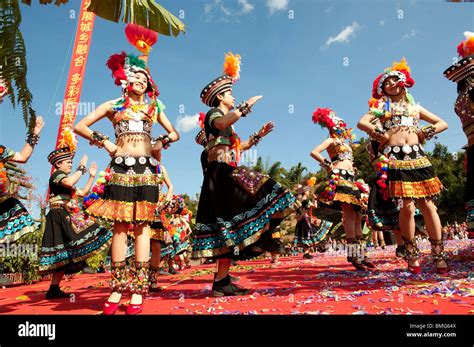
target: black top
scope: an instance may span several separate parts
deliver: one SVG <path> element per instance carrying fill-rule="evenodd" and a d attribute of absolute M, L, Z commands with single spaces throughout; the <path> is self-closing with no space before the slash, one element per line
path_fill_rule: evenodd
<path fill-rule="evenodd" d="M 60 170 L 56 170 L 51 176 L 49 182 L 49 195 L 50 201 L 52 198 L 56 198 L 59 200 L 67 200 L 71 199 L 72 193 L 72 189 L 61 185 L 61 181 L 68 176 L 66 173 Z"/>
<path fill-rule="evenodd" d="M 230 137 L 232 134 L 232 129 L 230 126 L 222 130 L 220 130 L 213 126 L 213 123 L 214 119 L 213 119 L 211 124 L 210 122 L 211 116 L 213 116 L 213 114 L 215 119 L 215 113 L 219 113 L 221 116 L 225 116 L 224 115 L 223 111 L 218 108 L 211 108 L 207 113 L 205 119 L 205 131 L 208 142 L 211 134 L 214 138 L 216 138 L 220 136 L 225 137 Z"/>

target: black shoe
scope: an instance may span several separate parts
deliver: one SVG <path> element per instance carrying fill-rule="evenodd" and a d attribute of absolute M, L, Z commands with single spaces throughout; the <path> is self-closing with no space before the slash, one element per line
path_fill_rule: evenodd
<path fill-rule="evenodd" d="M 304 259 L 313 259 L 313 256 L 311 254 L 307 253 L 306 252 L 303 256 Z"/>
<path fill-rule="evenodd" d="M 368 268 L 372 269 L 376 268 L 375 264 L 374 264 L 370 261 L 371 260 L 367 258 L 363 258 L 365 259 L 361 261 L 362 264 Z"/>
<path fill-rule="evenodd" d="M 169 271 L 169 274 L 175 275 L 179 273 L 173 268 L 175 267 L 170 267 L 168 271 Z"/>
<path fill-rule="evenodd" d="M 361 271 L 366 271 L 368 270 L 366 266 L 359 260 L 353 257 L 348 257 L 347 260 L 354 266 L 356 270 Z"/>
<path fill-rule="evenodd" d="M 228 275 L 227 277 L 219 281 L 215 281 L 213 284 L 212 291 L 212 296 L 216 297 L 229 296 L 239 296 L 246 295 L 250 292 L 246 289 L 241 288 L 232 283 Z"/>
<path fill-rule="evenodd" d="M 398 245 L 396 249 L 396 256 L 400 258 L 405 258 L 406 256 L 406 250 L 405 245 Z"/>
<path fill-rule="evenodd" d="M 152 284 L 149 288 L 149 292 L 161 292 L 162 290 L 162 288 L 158 286 L 154 287 Z"/>
<path fill-rule="evenodd" d="M 51 285 L 45 297 L 45 299 L 54 299 L 65 298 L 69 298 L 71 294 L 63 292 L 59 287 L 59 285 Z"/>

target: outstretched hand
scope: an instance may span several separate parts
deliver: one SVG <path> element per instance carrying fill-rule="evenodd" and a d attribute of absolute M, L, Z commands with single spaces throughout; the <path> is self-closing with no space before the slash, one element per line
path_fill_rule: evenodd
<path fill-rule="evenodd" d="M 259 131 L 258 133 L 260 137 L 263 137 L 267 135 L 271 132 L 272 132 L 275 126 L 273 122 L 266 122 Z"/>

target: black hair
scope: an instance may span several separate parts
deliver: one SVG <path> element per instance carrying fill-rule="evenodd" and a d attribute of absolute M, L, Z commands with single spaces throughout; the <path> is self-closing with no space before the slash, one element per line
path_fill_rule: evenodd
<path fill-rule="evenodd" d="M 220 102 L 220 101 L 217 96 L 220 96 L 218 95 L 223 96 L 224 94 L 225 93 L 220 93 L 216 95 L 211 105 L 212 107 L 217 108 L 219 106 Z"/>

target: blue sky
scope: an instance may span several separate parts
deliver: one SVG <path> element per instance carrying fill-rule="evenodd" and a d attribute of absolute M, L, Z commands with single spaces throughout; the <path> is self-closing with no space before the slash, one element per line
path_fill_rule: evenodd
<path fill-rule="evenodd" d="M 175 38 L 160 36 L 150 56 L 150 69 L 161 93 L 160 98 L 167 106 L 166 114 L 175 126 L 179 117 L 191 116 L 208 110 L 200 101 L 199 95 L 204 84 L 221 74 L 224 53 L 230 51 L 242 55 L 241 78 L 235 86 L 234 93 L 238 101 L 260 94 L 264 96 L 251 115 L 236 124 L 236 130 L 244 139 L 270 119 L 276 123 L 276 130 L 259 144 L 256 154 L 289 167 L 300 162 L 315 172 L 320 166 L 309 157 L 309 152 L 327 136 L 326 131 L 311 123 L 311 114 L 316 107 L 331 107 L 354 128 L 358 119 L 366 112 L 373 79 L 395 60 L 406 57 L 416 82 L 411 91 L 418 102 L 447 121 L 451 127 L 437 139 L 454 152 L 467 143 L 453 108 L 456 92 L 456 85 L 445 79 L 442 74 L 457 55 L 456 46 L 463 38 L 463 32 L 474 28 L 474 4 L 436 1 L 291 0 L 160 0 L 161 4 L 175 14 L 184 14 L 183 22 L 188 26 L 187 34 Z M 21 5 L 23 18 L 21 29 L 26 43 L 28 67 L 28 83 L 34 98 L 33 105 L 38 114 L 46 117 L 46 127 L 31 160 L 25 166 L 34 176 L 39 193 L 45 194 L 50 168 L 45 156 L 54 148 L 59 119 L 56 104 L 62 101 L 69 65 L 70 47 L 77 25 L 71 11 L 79 12 L 79 0 L 71 0 L 67 6 L 40 6 L 36 0 L 31 7 Z M 110 55 L 124 50 L 133 52 L 124 35 L 125 24 L 110 22 L 97 17 L 80 101 L 91 107 L 120 96 L 120 88 L 115 86 L 105 63 Z M 182 133 L 182 140 L 163 153 L 163 162 L 177 191 L 193 195 L 199 192 L 202 179 L 199 158 L 201 148 L 193 141 L 198 128 Z M 0 106 L 1 143 L 18 150 L 23 146 L 25 130 L 20 107 L 14 110 L 6 99 Z M 103 169 L 107 166 L 109 159 L 105 151 L 90 147 L 85 140 L 80 139 L 77 157 L 85 153 Z M 113 130 L 110 123 L 104 121 L 92 127 L 113 137 Z M 156 126 L 153 134 L 160 135 L 164 131 Z M 358 137 L 363 134 L 356 130 Z"/>

